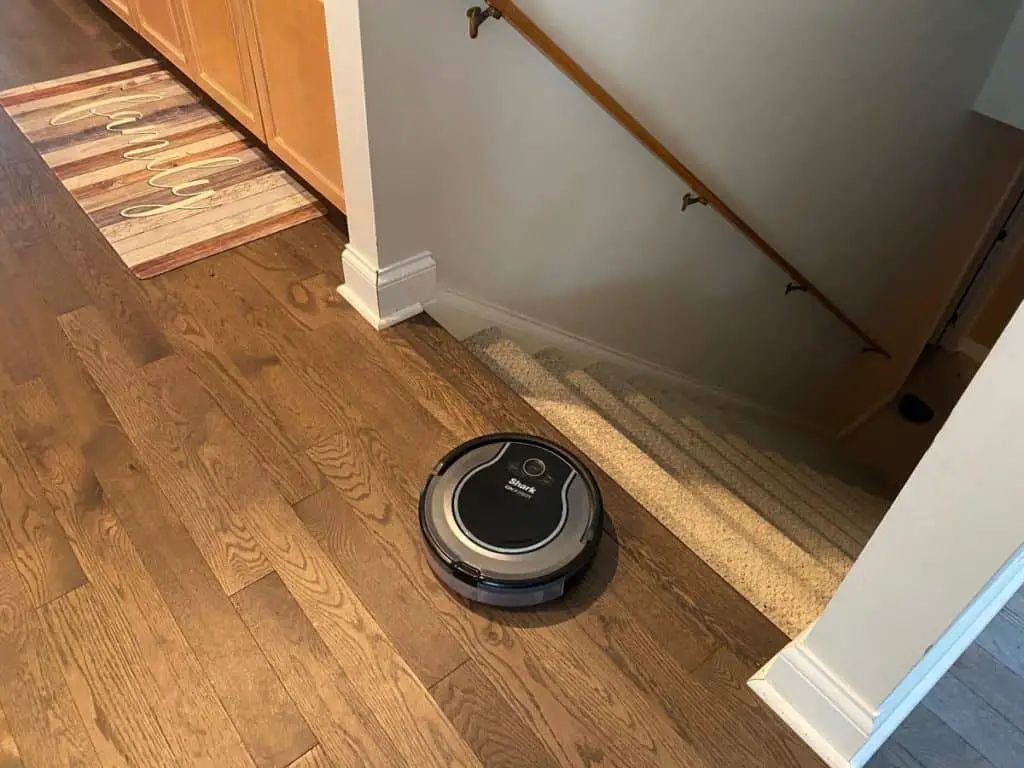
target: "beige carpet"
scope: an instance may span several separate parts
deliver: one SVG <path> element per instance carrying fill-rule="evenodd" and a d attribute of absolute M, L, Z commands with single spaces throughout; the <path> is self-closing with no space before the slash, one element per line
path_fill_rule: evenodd
<path fill-rule="evenodd" d="M 532 357 L 493 329 L 468 339 L 467 346 L 677 536 L 789 636 L 794 637 L 818 617 L 880 519 L 886 502 L 780 455 L 755 447 L 730 430 L 720 414 L 709 415 L 680 392 L 669 392 L 635 382 L 608 365 L 597 365 L 585 371 L 571 368 L 556 350 L 545 350 Z"/>

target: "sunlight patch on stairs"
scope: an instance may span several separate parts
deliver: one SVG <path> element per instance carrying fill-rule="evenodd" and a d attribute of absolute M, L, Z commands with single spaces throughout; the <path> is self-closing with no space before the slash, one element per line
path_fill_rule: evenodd
<path fill-rule="evenodd" d="M 655 516 L 662 524 L 792 638 L 819 616 L 880 518 L 879 507 L 884 501 L 817 473 L 805 465 L 790 464 L 780 455 L 769 457 L 726 429 L 717 417 L 703 418 L 699 408 L 679 392 L 648 391 L 606 363 L 574 370 L 556 350 L 543 350 L 533 357 L 493 328 L 466 339 L 466 346 Z"/>

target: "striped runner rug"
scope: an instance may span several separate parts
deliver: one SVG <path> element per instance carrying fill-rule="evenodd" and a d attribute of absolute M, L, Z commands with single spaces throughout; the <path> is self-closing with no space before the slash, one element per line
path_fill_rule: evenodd
<path fill-rule="evenodd" d="M 251 138 L 235 128 L 155 60 L 149 59 L 0 92 L 0 104 L 134 274 L 145 279 L 320 216 L 325 212 L 322 204 Z"/>

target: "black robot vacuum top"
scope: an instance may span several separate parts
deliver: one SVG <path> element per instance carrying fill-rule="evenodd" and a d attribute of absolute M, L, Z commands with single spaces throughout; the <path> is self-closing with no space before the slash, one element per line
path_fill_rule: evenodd
<path fill-rule="evenodd" d="M 602 530 L 603 510 L 599 489 L 589 470 L 563 448 L 542 438 L 519 434 L 497 434 L 474 439 L 449 452 L 436 466 L 422 492 L 419 505 L 420 521 L 434 573 L 453 591 L 475 601 L 506 607 L 533 606 L 562 596 L 568 583 L 582 574 L 593 559 Z"/>

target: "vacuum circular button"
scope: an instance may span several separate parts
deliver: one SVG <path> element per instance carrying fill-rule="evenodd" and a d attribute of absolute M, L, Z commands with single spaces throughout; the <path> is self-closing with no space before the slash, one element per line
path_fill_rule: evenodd
<path fill-rule="evenodd" d="M 523 473 L 530 477 L 540 477 L 544 475 L 546 471 L 546 465 L 540 458 L 528 458 L 523 462 L 522 469 Z"/>

